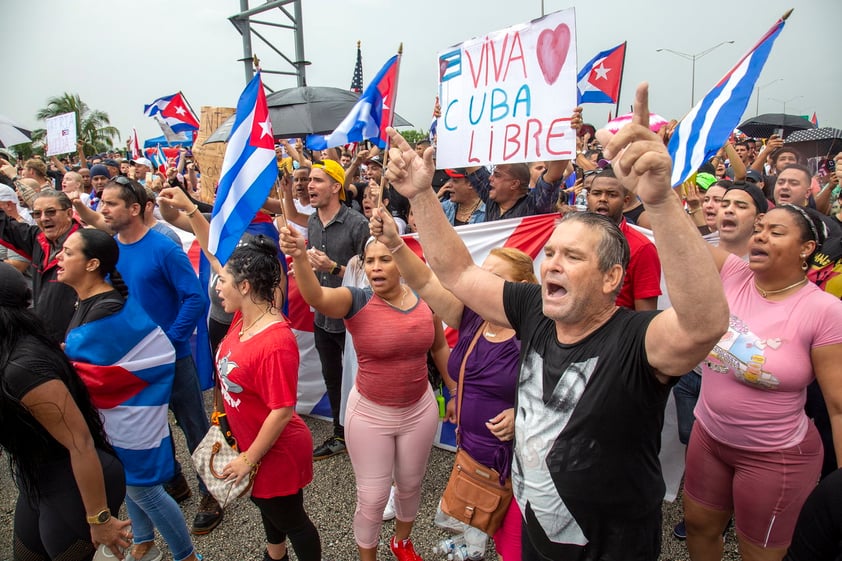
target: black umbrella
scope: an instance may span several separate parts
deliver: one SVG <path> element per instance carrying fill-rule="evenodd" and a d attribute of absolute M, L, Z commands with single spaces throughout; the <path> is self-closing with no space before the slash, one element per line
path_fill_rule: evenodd
<path fill-rule="evenodd" d="M 297 87 L 278 91 L 266 97 L 275 138 L 294 138 L 303 137 L 309 134 L 327 134 L 333 132 L 358 101 L 359 95 L 348 90 L 326 87 Z M 236 117 L 231 115 L 204 143 L 223 142 L 227 141 Z M 406 119 L 394 114 L 394 126 L 412 126 Z"/>
<path fill-rule="evenodd" d="M 795 131 L 816 128 L 814 124 L 801 116 L 785 114 L 764 114 L 749 119 L 737 126 L 739 130 L 747 135 L 757 138 L 767 138 L 774 134 L 781 134 L 781 128 L 783 132 L 781 136 L 784 137 Z"/>
<path fill-rule="evenodd" d="M 786 137 L 785 144 L 796 149 L 806 158 L 819 157 L 830 157 L 842 151 L 842 129 L 824 127 L 826 128 L 820 128 L 797 131 Z"/>

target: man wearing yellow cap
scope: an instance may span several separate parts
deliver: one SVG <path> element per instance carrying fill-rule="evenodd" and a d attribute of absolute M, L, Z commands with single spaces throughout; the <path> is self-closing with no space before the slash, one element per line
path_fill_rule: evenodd
<path fill-rule="evenodd" d="M 313 163 L 308 188 L 311 206 L 316 210 L 310 217 L 308 223 L 308 254 L 310 263 L 321 285 L 334 288 L 341 286 L 346 264 L 353 255 L 362 255 L 365 243 L 369 236 L 368 222 L 363 215 L 343 204 L 345 197 L 344 187 L 345 171 L 337 161 L 329 160 Z M 345 342 L 345 328 L 342 320 L 329 318 L 315 311 L 314 341 L 322 366 L 322 372 L 328 394 L 334 426 L 334 434 L 314 450 L 314 460 L 320 460 L 345 452 L 344 430 L 339 415 L 341 398 L 342 360 Z"/>

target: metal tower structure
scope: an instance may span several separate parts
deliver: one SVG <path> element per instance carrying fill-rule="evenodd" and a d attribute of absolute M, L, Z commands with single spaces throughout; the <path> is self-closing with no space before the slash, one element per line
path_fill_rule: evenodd
<path fill-rule="evenodd" d="M 277 68 L 272 68 L 275 63 L 261 53 L 261 69 L 264 75 L 271 74 L 297 77 L 297 86 L 306 86 L 305 67 L 311 63 L 304 58 L 303 24 L 301 0 L 266 0 L 257 7 L 249 8 L 249 0 L 240 0 L 240 13 L 230 16 L 229 20 L 241 35 L 243 44 L 243 61 L 246 83 L 254 77 L 254 62 L 253 37 L 258 39 L 273 53 L 278 55 L 280 59 L 270 58 L 278 63 Z M 295 55 L 292 59 L 270 41 L 263 33 L 275 30 L 284 30 L 285 44 L 289 47 L 289 31 L 293 32 L 292 45 Z M 281 21 L 270 21 L 254 18 L 265 14 L 271 19 Z M 264 77 L 264 85 L 270 92 L 275 90 L 267 86 Z"/>

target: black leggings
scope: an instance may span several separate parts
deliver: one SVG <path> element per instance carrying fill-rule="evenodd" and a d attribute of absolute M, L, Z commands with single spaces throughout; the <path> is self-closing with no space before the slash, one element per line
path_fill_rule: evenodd
<path fill-rule="evenodd" d="M 282 544 L 289 537 L 297 557 L 301 561 L 321 561 L 321 545 L 318 531 L 304 510 L 303 490 L 299 490 L 295 495 L 280 496 L 267 499 L 251 497 L 252 502 L 259 508 L 265 530 L 268 543 L 276 545 Z"/>
<path fill-rule="evenodd" d="M 95 551 L 91 540 L 90 527 L 87 523 L 85 509 L 72 472 L 69 459 L 44 465 L 39 471 L 39 497 L 30 497 L 22 493 L 18 496 L 14 519 L 14 531 L 13 560 L 18 561 L 46 561 L 51 559 L 65 561 L 90 561 Z M 125 479 L 123 467 L 117 458 L 105 452 L 97 450 L 104 474 L 108 506 L 113 515 L 117 515 L 125 495 Z"/>

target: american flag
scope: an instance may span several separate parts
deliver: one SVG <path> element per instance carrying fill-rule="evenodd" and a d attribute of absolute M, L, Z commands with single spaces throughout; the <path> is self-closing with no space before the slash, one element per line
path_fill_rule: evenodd
<path fill-rule="evenodd" d="M 350 89 L 353 93 L 361 93 L 363 89 L 363 76 L 361 52 L 361 42 L 357 40 L 357 54 L 355 67 Z"/>

